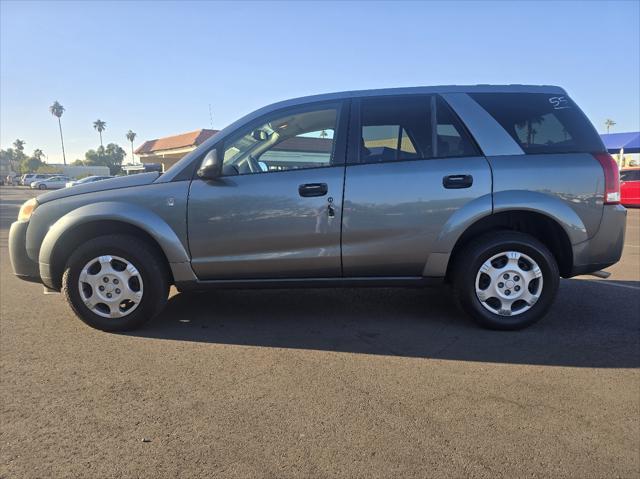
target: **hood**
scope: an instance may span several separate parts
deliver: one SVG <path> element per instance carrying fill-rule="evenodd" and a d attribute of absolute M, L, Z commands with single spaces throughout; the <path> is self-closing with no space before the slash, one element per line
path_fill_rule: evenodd
<path fill-rule="evenodd" d="M 58 199 L 82 194 L 115 189 L 132 187 L 150 184 L 160 176 L 159 172 L 151 172 L 149 173 L 143 173 L 103 180 L 90 183 L 77 185 L 56 190 L 42 194 L 37 197 L 37 201 L 41 204 Z"/>

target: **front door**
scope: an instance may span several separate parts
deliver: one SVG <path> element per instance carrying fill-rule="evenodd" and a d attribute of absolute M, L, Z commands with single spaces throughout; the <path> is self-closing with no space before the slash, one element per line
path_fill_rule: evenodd
<path fill-rule="evenodd" d="M 188 212 L 188 231 L 193 270 L 201 280 L 328 277 L 341 277 L 340 235 L 346 142 L 344 135 L 347 112 L 341 103 L 324 104 L 280 111 L 265 116 L 240 129 L 215 147 L 224 157 L 223 176 L 215 181 L 193 179 L 190 190 Z"/>

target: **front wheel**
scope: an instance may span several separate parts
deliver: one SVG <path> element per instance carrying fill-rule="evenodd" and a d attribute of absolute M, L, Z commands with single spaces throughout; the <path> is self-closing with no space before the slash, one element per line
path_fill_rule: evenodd
<path fill-rule="evenodd" d="M 460 252 L 455 260 L 453 284 L 455 297 L 462 309 L 483 326 L 491 329 L 516 330 L 530 325 L 541 319 L 550 307 L 555 297 L 559 284 L 559 272 L 555 258 L 545 245 L 530 235 L 511 231 L 501 231 L 485 235 Z"/>
<path fill-rule="evenodd" d="M 62 282 L 62 290 L 70 305 L 78 317 L 87 324 L 95 328 L 107 331 L 123 331 L 135 329 L 158 314 L 163 308 L 167 300 L 169 287 L 166 269 L 162 259 L 144 242 L 135 237 L 126 235 L 108 235 L 95 238 L 84 243 L 68 259 Z"/>

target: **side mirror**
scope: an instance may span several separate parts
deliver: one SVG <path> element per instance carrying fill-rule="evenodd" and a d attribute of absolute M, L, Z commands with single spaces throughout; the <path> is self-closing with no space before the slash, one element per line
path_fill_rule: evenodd
<path fill-rule="evenodd" d="M 197 171 L 197 175 L 201 178 L 207 180 L 214 180 L 221 176 L 222 170 L 222 162 L 219 158 L 217 152 L 217 148 L 210 150 L 204 158 L 200 167 Z"/>

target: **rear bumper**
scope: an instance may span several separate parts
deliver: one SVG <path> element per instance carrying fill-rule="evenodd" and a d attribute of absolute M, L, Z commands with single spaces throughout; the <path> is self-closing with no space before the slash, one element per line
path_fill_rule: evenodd
<path fill-rule="evenodd" d="M 10 226 L 9 237 L 9 251 L 10 261 L 15 275 L 21 279 L 32 282 L 41 282 L 38 263 L 32 260 L 28 255 L 26 249 L 26 234 L 29 222 L 15 222 Z"/>
<path fill-rule="evenodd" d="M 620 260 L 624 244 L 627 211 L 622 205 L 605 205 L 601 222 L 597 233 L 588 240 L 573 246 L 574 265 L 570 276 L 589 273 L 603 269 L 616 263 Z"/>

